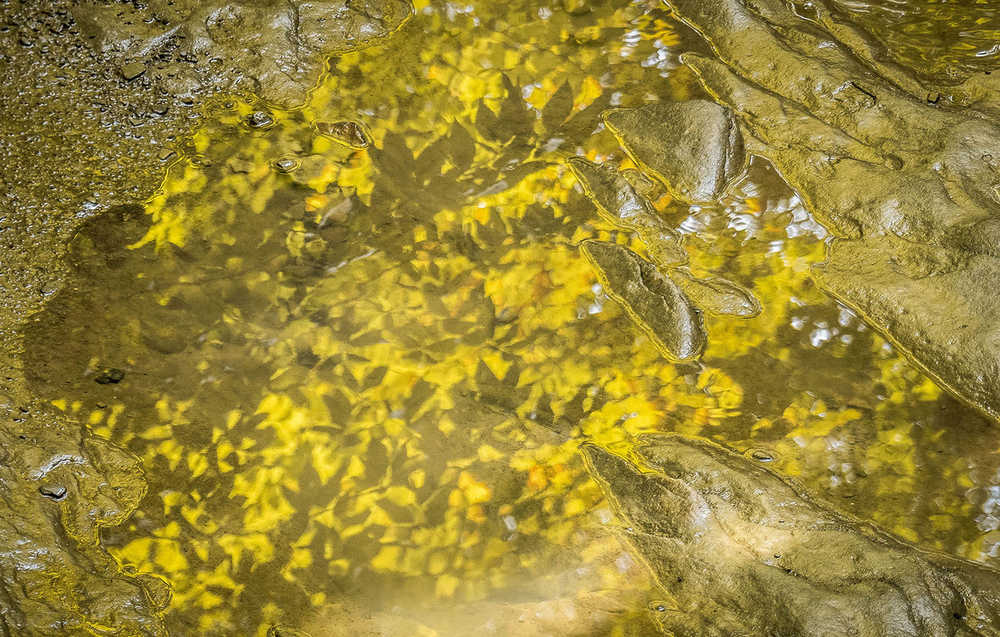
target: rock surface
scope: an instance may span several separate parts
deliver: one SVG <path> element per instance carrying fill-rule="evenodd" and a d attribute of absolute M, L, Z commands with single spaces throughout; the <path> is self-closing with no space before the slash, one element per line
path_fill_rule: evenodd
<path fill-rule="evenodd" d="M 706 338 L 698 310 L 703 310 L 713 315 L 751 318 L 761 313 L 761 305 L 751 292 L 736 284 L 717 277 L 701 279 L 694 277 L 684 265 L 688 260 L 680 234 L 664 221 L 650 202 L 631 182 L 643 179 L 642 173 L 630 175 L 605 165 L 595 163 L 580 157 L 572 157 L 567 162 L 588 197 L 608 221 L 636 233 L 645 244 L 652 262 L 646 262 L 624 247 L 600 242 L 585 242 L 581 248 L 599 270 L 610 294 L 623 304 L 634 321 L 652 333 L 663 351 L 674 360 L 690 360 L 697 357 L 705 347 Z"/>
<path fill-rule="evenodd" d="M 818 2 L 816 20 L 803 19 L 781 0 L 667 0 L 673 11 L 708 40 L 718 59 L 689 55 L 683 58 L 719 102 L 731 108 L 747 132 L 747 149 L 768 159 L 799 194 L 812 214 L 838 237 L 865 241 L 839 244 L 828 272 L 818 276 L 819 283 L 862 314 L 947 388 L 994 418 L 1000 418 L 1000 395 L 995 385 L 1000 369 L 1000 347 L 989 321 L 1000 312 L 1000 299 L 989 292 L 1000 262 L 1000 128 L 998 114 L 1000 75 L 975 74 L 961 84 L 947 88 L 923 87 L 906 69 L 892 61 L 860 30 L 836 19 Z M 909 244 L 920 247 L 924 254 L 914 262 Z M 844 267 L 853 257 L 866 264 L 864 268 Z"/>
<path fill-rule="evenodd" d="M 630 109 L 614 109 L 604 113 L 603 119 L 633 160 L 646 172 L 664 183 L 674 197 L 688 203 L 711 202 L 717 200 L 734 181 L 744 174 L 747 166 L 747 159 L 739 126 L 731 111 L 715 103 L 703 99 L 677 103 L 656 103 Z"/>
<path fill-rule="evenodd" d="M 137 459 L 54 412 L 38 405 L 17 406 L 8 401 L 0 401 L 0 492 L 2 504 L 0 534 L 3 556 L 0 560 L 0 634 L 26 636 L 104 634 L 111 627 L 120 635 L 166 635 L 158 614 L 170 599 L 168 584 L 153 577 L 138 578 L 126 575 L 99 545 L 99 528 L 119 524 L 130 514 L 146 491 L 143 475 Z"/>
<path fill-rule="evenodd" d="M 655 607 L 664 630 L 678 636 L 699 637 L 745 635 L 902 637 L 1000 635 L 1000 573 L 970 562 L 917 549 L 859 521 L 834 512 L 812 501 L 807 495 L 755 461 L 707 441 L 675 435 L 649 435 L 637 452 L 642 464 L 636 464 L 591 444 L 582 449 L 589 468 L 627 528 L 624 534 L 672 598 Z"/>
<path fill-rule="evenodd" d="M 692 305 L 681 289 L 668 277 L 662 274 L 654 265 L 640 257 L 626 247 L 611 243 L 591 240 L 581 243 L 581 249 L 598 270 L 607 293 L 622 305 L 637 324 L 644 329 L 667 356 L 678 361 L 694 360 L 704 350 L 706 338 L 700 314 Z"/>

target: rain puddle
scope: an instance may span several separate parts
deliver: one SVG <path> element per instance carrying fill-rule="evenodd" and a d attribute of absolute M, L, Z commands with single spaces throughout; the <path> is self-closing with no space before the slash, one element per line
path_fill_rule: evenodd
<path fill-rule="evenodd" d="M 104 544 L 128 568 L 165 577 L 175 591 L 165 619 L 172 634 L 227 635 L 466 635 L 643 635 L 656 631 L 647 610 L 660 597 L 644 567 L 615 536 L 618 523 L 577 452 L 582 441 L 624 451 L 640 433 L 672 431 L 712 438 L 762 459 L 833 504 L 916 543 L 1000 566 L 1000 465 L 990 424 L 943 393 L 849 311 L 815 289 L 808 270 L 824 258 L 825 233 L 765 162 L 754 162 L 747 177 L 717 206 L 682 205 L 652 183 L 642 184 L 665 221 L 683 233 L 693 275 L 723 277 L 753 290 L 764 311 L 750 319 L 705 316 L 708 345 L 699 362 L 671 363 L 608 294 L 578 245 L 587 238 L 615 242 L 646 255 L 641 238 L 602 219 L 564 161 L 574 155 L 626 169 L 634 167 L 599 118 L 603 110 L 703 96 L 677 54 L 703 46 L 656 2 L 566 3 L 418 2 L 416 16 L 397 36 L 377 47 L 337 57 L 303 109 L 284 111 L 235 99 L 215 101 L 153 199 L 89 222 L 71 247 L 72 279 L 27 332 L 26 363 L 36 392 L 143 459 L 150 490 L 129 523 L 104 532 Z"/>

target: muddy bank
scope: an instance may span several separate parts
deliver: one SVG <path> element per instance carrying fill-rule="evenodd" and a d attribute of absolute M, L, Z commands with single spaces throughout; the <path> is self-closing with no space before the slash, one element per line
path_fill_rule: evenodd
<path fill-rule="evenodd" d="M 64 278 L 63 247 L 81 223 L 112 208 L 144 201 L 160 183 L 165 166 L 182 154 L 190 154 L 183 136 L 199 119 L 202 106 L 216 95 L 233 92 L 286 106 L 298 103 L 315 82 L 329 54 L 372 43 L 391 34 L 411 15 L 406 0 L 246 3 L 153 1 L 139 6 L 114 1 L 13 1 L 0 5 L 0 155 L 5 167 L 0 189 L 0 401 L 0 446 L 11 463 L 5 463 L 4 499 L 13 514 L 7 516 L 3 544 L 9 556 L 0 562 L 3 633 L 23 635 L 77 634 L 100 627 L 135 634 L 159 634 L 163 630 L 155 611 L 166 604 L 170 592 L 162 582 L 125 575 L 98 545 L 98 528 L 120 523 L 133 509 L 146 488 L 137 460 L 40 404 L 25 389 L 19 330 L 26 320 L 59 291 Z"/>
<path fill-rule="evenodd" d="M 832 511 L 816 503 L 796 487 L 764 467 L 768 456 L 744 456 L 704 440 L 674 435 L 648 436 L 637 452 L 638 464 L 591 444 L 582 450 L 592 473 L 626 527 L 623 533 L 671 598 L 653 607 L 665 631 L 675 635 L 728 635 L 743 634 L 900 636 L 905 635 L 994 635 L 1000 621 L 1000 574 L 980 565 L 909 546 L 864 523 Z"/>
<path fill-rule="evenodd" d="M 732 110 L 743 132 L 747 152 L 767 159 L 799 195 L 815 218 L 842 240 L 833 244 L 830 266 L 816 272 L 820 287 L 857 311 L 945 387 L 994 418 L 1000 418 L 1000 343 L 991 319 L 1000 308 L 992 286 L 1000 259 L 1000 189 L 1000 127 L 997 123 L 1000 74 L 969 70 L 961 83 L 936 86 L 911 72 L 863 30 L 817 2 L 806 19 L 778 0 L 763 2 L 670 0 L 672 10 L 711 44 L 716 57 L 688 54 L 682 57 L 717 101 Z M 641 164 L 656 165 L 660 158 L 655 145 L 674 148 L 685 125 L 666 122 L 652 109 L 638 109 L 625 118 L 618 114 L 610 123 Z M 720 175 L 730 175 L 719 152 Z M 718 180 L 703 191 L 716 194 Z"/>

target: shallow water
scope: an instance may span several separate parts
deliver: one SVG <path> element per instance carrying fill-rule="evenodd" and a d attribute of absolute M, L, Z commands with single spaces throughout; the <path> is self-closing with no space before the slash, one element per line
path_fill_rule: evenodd
<path fill-rule="evenodd" d="M 942 392 L 848 310 L 814 289 L 808 268 L 824 259 L 825 233 L 763 161 L 719 206 L 686 206 L 655 191 L 657 210 L 685 234 L 693 272 L 727 277 L 752 289 L 765 309 L 754 319 L 706 318 L 709 346 L 700 363 L 671 364 L 606 293 L 576 244 L 589 237 L 617 241 L 643 253 L 641 241 L 602 220 L 562 161 L 572 154 L 631 167 L 598 115 L 606 108 L 696 97 L 701 92 L 676 55 L 701 45 L 653 1 L 569 10 L 560 2 L 418 4 L 417 16 L 387 44 L 331 60 L 330 71 L 302 109 L 281 111 L 235 99 L 214 102 L 156 197 L 89 223 L 71 247 L 75 276 L 27 333 L 27 365 L 36 391 L 143 458 L 151 489 L 128 525 L 105 532 L 105 544 L 124 565 L 167 578 L 175 591 L 167 622 L 174 634 L 264 634 L 277 623 L 314 635 L 650 634 L 647 609 L 659 596 L 642 567 L 613 535 L 616 523 L 576 452 L 583 440 L 621 450 L 643 432 L 673 431 L 706 436 L 746 451 L 760 450 L 819 497 L 912 541 L 1000 567 L 1000 465 L 993 426 Z M 343 119 L 362 123 L 375 143 L 358 149 L 319 134 Z M 94 382 L 111 368 L 125 372 L 119 383 Z"/>

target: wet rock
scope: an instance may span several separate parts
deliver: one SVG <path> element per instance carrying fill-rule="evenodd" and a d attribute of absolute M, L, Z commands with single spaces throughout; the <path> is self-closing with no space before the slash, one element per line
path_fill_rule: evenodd
<path fill-rule="evenodd" d="M 665 189 L 658 183 L 649 178 L 642 172 L 633 168 L 629 168 L 621 171 L 622 176 L 626 179 L 636 192 L 650 200 L 654 201 L 660 197 L 665 193 Z"/>
<path fill-rule="evenodd" d="M 747 456 L 750 458 L 759 462 L 769 463 L 775 461 L 775 455 L 770 451 L 762 449 L 753 449 L 748 451 Z"/>
<path fill-rule="evenodd" d="M 592 162 L 581 157 L 572 157 L 567 162 L 587 196 L 598 208 L 601 213 L 613 223 L 630 227 L 642 224 L 645 217 L 655 216 L 656 212 L 649 201 L 637 192 L 624 176 L 613 168 Z"/>
<path fill-rule="evenodd" d="M 1000 573 L 970 562 L 918 549 L 866 524 L 817 504 L 799 489 L 755 461 L 710 442 L 676 435 L 646 436 L 637 452 L 641 465 L 589 444 L 582 449 L 588 468 L 626 527 L 624 534 L 637 553 L 642 556 L 671 599 L 653 606 L 664 632 L 684 636 L 763 635 L 895 637 L 933 635 L 995 635 L 1000 627 Z"/>
<path fill-rule="evenodd" d="M 295 171 L 300 165 L 299 160 L 289 157 L 285 157 L 279 159 L 274 162 L 274 167 L 277 172 L 286 174 Z"/>
<path fill-rule="evenodd" d="M 66 494 L 66 488 L 60 485 L 44 485 L 39 488 L 39 492 L 44 496 L 54 501 L 58 501 L 64 498 Z"/>
<path fill-rule="evenodd" d="M 595 163 L 580 157 L 572 157 L 567 163 L 583 188 L 585 193 L 597 207 L 599 212 L 610 222 L 624 228 L 636 231 L 649 248 L 651 255 L 659 265 L 665 266 L 687 263 L 687 254 L 682 247 L 680 235 L 664 222 L 647 198 L 637 192 L 624 175 L 613 168 Z"/>
<path fill-rule="evenodd" d="M 410 16 L 413 8 L 407 0 L 370 0 L 362 3 L 345 0 L 266 0 L 259 2 L 212 0 L 152 0 L 146 3 L 123 3 L 100 0 L 83 0 L 73 7 L 73 14 L 93 49 L 102 56 L 119 61 L 147 65 L 146 75 L 160 88 L 177 97 L 192 96 L 244 86 L 267 101 L 289 106 L 301 103 L 316 80 L 328 55 L 376 42 L 399 28 Z"/>
<path fill-rule="evenodd" d="M 122 75 L 126 81 L 131 81 L 142 75 L 147 70 L 144 64 L 140 62 L 132 62 L 123 66 L 121 70 Z"/>
<path fill-rule="evenodd" d="M 255 129 L 268 129 L 274 125 L 274 118 L 270 112 L 263 110 L 258 110 L 248 114 L 246 121 L 248 126 Z"/>
<path fill-rule="evenodd" d="M 837 243 L 827 270 L 816 275 L 821 287 L 853 306 L 952 393 L 1000 419 L 1000 397 L 994 388 L 1000 349 L 991 321 L 1000 311 L 1000 298 L 988 296 L 1000 256 L 1000 205 L 994 196 L 1000 179 L 1000 133 L 996 78 L 978 75 L 950 88 L 924 86 L 860 30 L 832 18 L 825 2 L 813 2 L 818 18 L 806 21 L 780 0 L 752 2 L 741 0 L 667 0 L 672 10 L 710 42 L 717 58 L 686 54 L 682 57 L 718 101 L 733 110 L 752 152 L 768 159 L 796 191 L 812 214 L 837 237 L 858 241 Z M 851 272 L 848 265 L 854 258 L 868 276 Z"/>
<path fill-rule="evenodd" d="M 679 287 L 650 263 L 623 246 L 611 243 L 589 240 L 581 243 L 581 249 L 598 270 L 606 292 L 623 306 L 631 318 L 649 334 L 651 338 L 669 358 L 679 361 L 695 360 L 704 349 L 706 338 L 700 315 Z"/>
<path fill-rule="evenodd" d="M 718 277 L 696 278 L 685 267 L 671 270 L 670 276 L 698 308 L 711 314 L 719 316 L 733 316 L 743 318 L 752 318 L 760 314 L 762 306 L 752 292 L 730 281 Z"/>
<path fill-rule="evenodd" d="M 717 200 L 731 184 L 745 173 L 748 161 L 739 127 L 735 118 L 729 109 L 702 99 L 678 103 L 656 103 L 630 109 L 614 109 L 603 113 L 604 121 L 636 163 L 667 186 L 673 196 L 688 203 L 709 202 Z"/>

